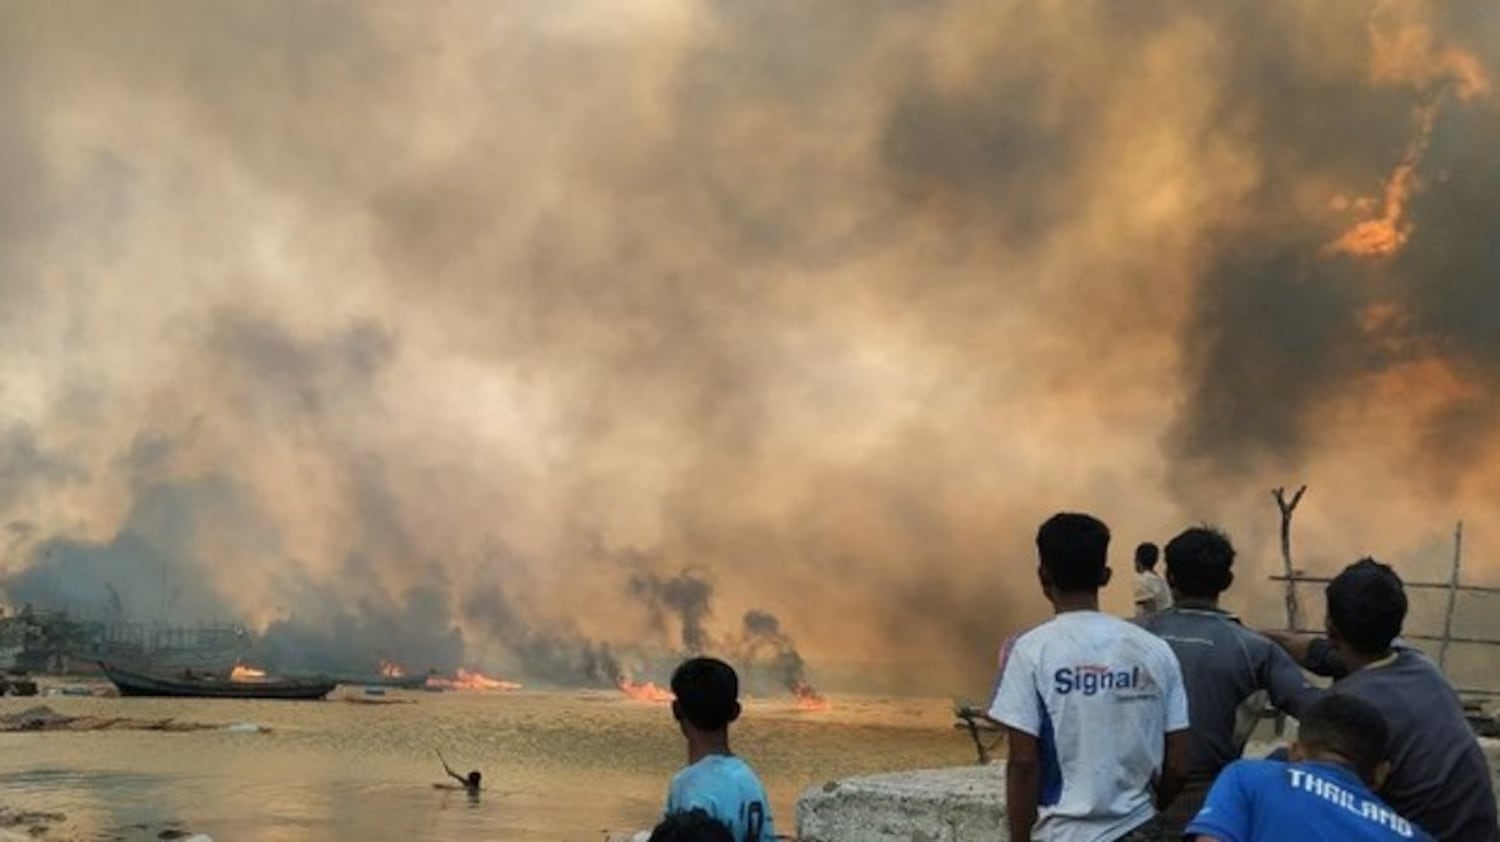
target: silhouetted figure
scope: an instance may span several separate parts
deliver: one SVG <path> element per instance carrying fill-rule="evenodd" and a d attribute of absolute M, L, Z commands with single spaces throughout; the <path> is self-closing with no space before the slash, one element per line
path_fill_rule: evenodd
<path fill-rule="evenodd" d="M 456 772 L 439 753 L 439 758 L 447 775 L 457 781 L 462 789 L 472 796 L 478 794 L 481 789 L 482 774 L 476 770 L 471 771 L 465 776 Z M 451 788 L 447 785 L 434 785 L 445 788 Z"/>
<path fill-rule="evenodd" d="M 735 842 L 730 829 L 700 808 L 688 811 L 670 814 L 653 830 L 648 842 Z"/>

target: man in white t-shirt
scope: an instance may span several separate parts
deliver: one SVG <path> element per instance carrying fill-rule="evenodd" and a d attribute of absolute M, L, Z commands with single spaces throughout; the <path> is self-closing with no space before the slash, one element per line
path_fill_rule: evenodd
<path fill-rule="evenodd" d="M 1109 582 L 1107 526 L 1089 515 L 1061 513 L 1044 522 L 1037 535 L 1040 588 L 1054 607 L 1054 618 L 1012 639 L 1006 646 L 990 716 L 1006 727 L 1008 746 L 1006 797 L 1010 839 L 1067 842 L 1110 842 L 1151 838 L 1156 812 L 1170 802 L 1182 785 L 1188 745 L 1188 704 L 1178 661 L 1167 643 L 1136 625 L 1098 611 L 1098 590 Z"/>
<path fill-rule="evenodd" d="M 1172 607 L 1173 601 L 1171 591 L 1167 584 L 1155 570 L 1160 555 L 1158 547 L 1154 544 L 1149 542 L 1138 545 L 1135 555 L 1135 563 L 1134 600 L 1137 618 L 1149 616 Z"/>

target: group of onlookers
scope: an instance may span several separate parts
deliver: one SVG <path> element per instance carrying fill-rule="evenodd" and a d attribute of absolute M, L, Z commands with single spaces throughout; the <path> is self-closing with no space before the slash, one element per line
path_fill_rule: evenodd
<path fill-rule="evenodd" d="M 1007 641 L 990 714 L 1008 733 L 1007 812 L 1011 838 L 1111 842 L 1115 840 L 1369 840 L 1428 839 L 1496 842 L 1500 837 L 1489 767 L 1455 692 L 1435 663 L 1397 641 L 1408 608 L 1401 580 L 1391 568 L 1367 557 L 1345 568 L 1327 587 L 1326 637 L 1251 631 L 1218 604 L 1233 581 L 1234 549 L 1225 534 L 1207 527 L 1190 528 L 1165 545 L 1165 580 L 1156 574 L 1157 548 L 1145 545 L 1137 550 L 1136 622 L 1128 622 L 1099 611 L 1098 591 L 1109 581 L 1107 526 L 1089 515 L 1064 513 L 1047 520 L 1037 535 L 1040 587 L 1054 607 L 1054 618 Z M 1298 737 L 1287 752 L 1265 759 L 1239 759 L 1267 704 L 1299 720 Z M 1326 690 L 1314 686 L 1301 670 L 1334 679 Z"/>
<path fill-rule="evenodd" d="M 1415 840 L 1500 842 L 1490 769 L 1453 688 L 1434 663 L 1398 640 L 1408 607 L 1401 580 L 1390 567 L 1368 558 L 1347 566 L 1326 588 L 1326 635 L 1251 631 L 1218 603 L 1233 582 L 1234 549 L 1226 534 L 1207 526 L 1187 529 L 1166 544 L 1164 554 L 1148 543 L 1137 548 L 1134 623 L 1100 611 L 1099 592 L 1110 580 L 1108 527 L 1090 515 L 1059 513 L 1037 532 L 1039 587 L 1054 609 L 1053 618 L 1006 641 L 990 715 L 1007 733 L 1006 804 L 1010 838 L 1084 842 L 1151 842 L 1186 839 L 1208 842 Z M 729 751 L 728 727 L 740 714 L 736 673 L 723 661 L 694 657 L 672 675 L 673 711 L 688 745 L 688 764 L 671 782 L 665 820 L 652 836 L 653 842 L 767 842 L 775 837 L 765 792 L 749 767 Z M 1248 739 L 1269 708 L 1298 719 L 1298 735 L 1289 748 L 1262 759 L 1241 759 Z M 1328 688 L 1315 687 L 1304 671 L 1334 680 Z M 1155 570 L 1164 555 L 1165 578 Z"/>

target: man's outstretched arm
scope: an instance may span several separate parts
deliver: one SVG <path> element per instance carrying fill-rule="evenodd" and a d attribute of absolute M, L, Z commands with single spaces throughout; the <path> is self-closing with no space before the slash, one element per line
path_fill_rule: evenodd
<path fill-rule="evenodd" d="M 1040 797 L 1040 769 L 1038 740 L 1035 736 L 1011 727 L 1006 727 L 1008 754 L 1006 766 L 1006 809 L 1010 840 L 1026 840 L 1031 838 L 1032 829 L 1036 822 Z"/>

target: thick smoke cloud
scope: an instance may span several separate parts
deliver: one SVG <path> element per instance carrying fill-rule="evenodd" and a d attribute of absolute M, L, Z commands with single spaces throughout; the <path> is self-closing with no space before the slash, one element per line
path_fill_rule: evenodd
<path fill-rule="evenodd" d="M 1481 523 L 1500 487 L 1494 447 L 1500 319 L 1493 220 L 1500 195 L 1500 117 L 1491 80 L 1500 61 L 1500 14 L 1490 2 L 1019 4 L 674 0 L 414 7 L 402 2 L 259 3 L 232 8 L 172 0 L 146 5 L 79 2 L 9 5 L 0 16 L 0 363 L 0 508 L 6 600 L 45 598 L 144 618 L 234 615 L 266 633 L 267 652 L 296 665 L 401 658 L 409 666 L 492 665 L 546 680 L 606 684 L 667 653 L 761 632 L 820 669 L 936 689 L 987 684 L 998 639 L 1043 611 L 1032 578 L 1034 526 L 1059 507 L 1099 512 L 1125 546 L 1204 519 L 1228 526 L 1254 573 L 1273 551 L 1275 516 L 1264 489 L 1305 478 L 1314 488 L 1299 515 L 1299 544 L 1314 569 L 1370 551 L 1420 573 L 1456 515 L 1468 516 L 1475 558 L 1497 547 Z M 775 612 L 776 629 L 732 623 L 754 610 Z"/>

